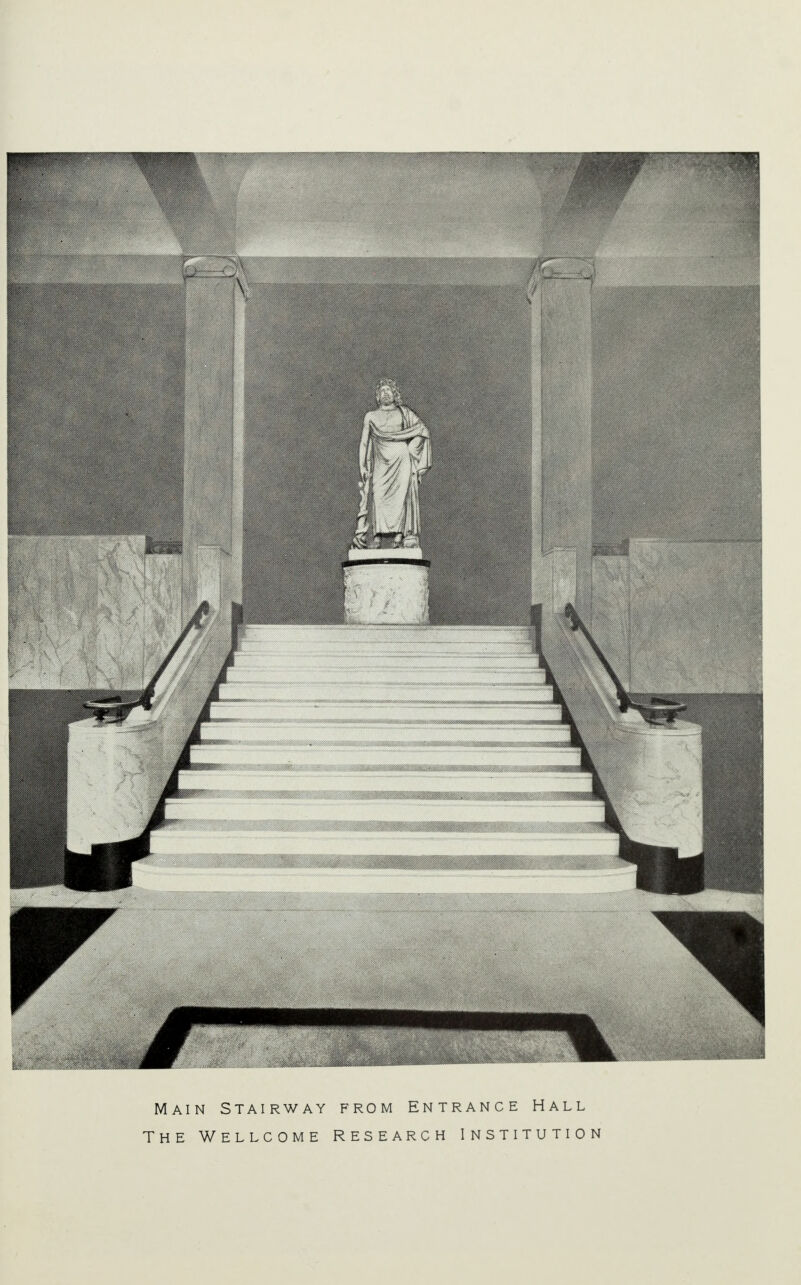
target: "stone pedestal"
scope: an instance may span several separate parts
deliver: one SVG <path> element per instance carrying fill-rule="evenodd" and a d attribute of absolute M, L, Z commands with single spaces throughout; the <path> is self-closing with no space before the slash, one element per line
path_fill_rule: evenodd
<path fill-rule="evenodd" d="M 344 587 L 344 619 L 346 624 L 429 624 L 429 561 L 424 559 L 420 550 L 350 550 L 347 561 L 342 563 Z"/>

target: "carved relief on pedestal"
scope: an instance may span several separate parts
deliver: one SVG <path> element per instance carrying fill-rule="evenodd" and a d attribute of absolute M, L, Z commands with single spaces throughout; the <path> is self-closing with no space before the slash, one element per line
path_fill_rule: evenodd
<path fill-rule="evenodd" d="M 414 624 L 429 623 L 428 567 L 422 563 L 418 565 L 389 565 L 385 563 L 343 565 L 344 585 L 345 624 Z"/>

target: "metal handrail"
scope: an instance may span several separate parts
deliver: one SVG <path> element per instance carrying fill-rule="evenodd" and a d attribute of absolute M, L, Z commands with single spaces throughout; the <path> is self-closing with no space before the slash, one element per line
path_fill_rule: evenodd
<path fill-rule="evenodd" d="M 84 702 L 82 707 L 92 710 L 97 720 L 103 723 L 107 718 L 113 722 L 122 722 L 135 707 L 141 706 L 146 710 L 151 710 L 157 683 L 193 627 L 198 629 L 202 627 L 203 619 L 210 611 L 210 603 L 204 599 L 196 609 L 184 627 L 179 636 L 141 693 L 139 697 L 132 701 L 123 701 L 119 695 Z"/>
<path fill-rule="evenodd" d="M 624 713 L 633 708 L 639 712 L 650 724 L 673 724 L 676 715 L 687 708 L 686 704 L 666 697 L 651 696 L 648 703 L 634 701 L 624 687 L 618 676 L 571 602 L 565 606 L 565 615 L 573 631 L 581 631 L 614 684 L 620 710 Z"/>

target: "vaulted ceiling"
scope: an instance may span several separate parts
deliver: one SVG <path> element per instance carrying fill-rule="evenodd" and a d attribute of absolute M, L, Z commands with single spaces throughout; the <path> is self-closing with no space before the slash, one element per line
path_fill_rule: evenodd
<path fill-rule="evenodd" d="M 589 255 L 595 258 L 599 284 L 738 284 L 758 281 L 758 168 L 754 157 L 741 154 L 462 153 L 82 154 L 13 155 L 9 162 L 9 264 L 11 281 L 181 280 L 181 255 L 197 253 L 239 253 L 251 280 L 525 281 L 533 259 L 541 255 Z"/>

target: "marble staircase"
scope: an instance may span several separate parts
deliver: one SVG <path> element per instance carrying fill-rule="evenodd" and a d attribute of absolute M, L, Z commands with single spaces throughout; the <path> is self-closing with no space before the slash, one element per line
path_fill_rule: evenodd
<path fill-rule="evenodd" d="M 133 864 L 134 885 L 169 890 L 372 892 L 538 893 L 615 891 L 635 887 L 636 868 L 618 857 L 618 836 L 604 821 L 604 804 L 596 795 L 525 628 L 412 626 L 247 626 L 241 628 L 237 650 L 174 794 L 166 800 L 164 821 L 151 832 L 150 855 Z"/>

